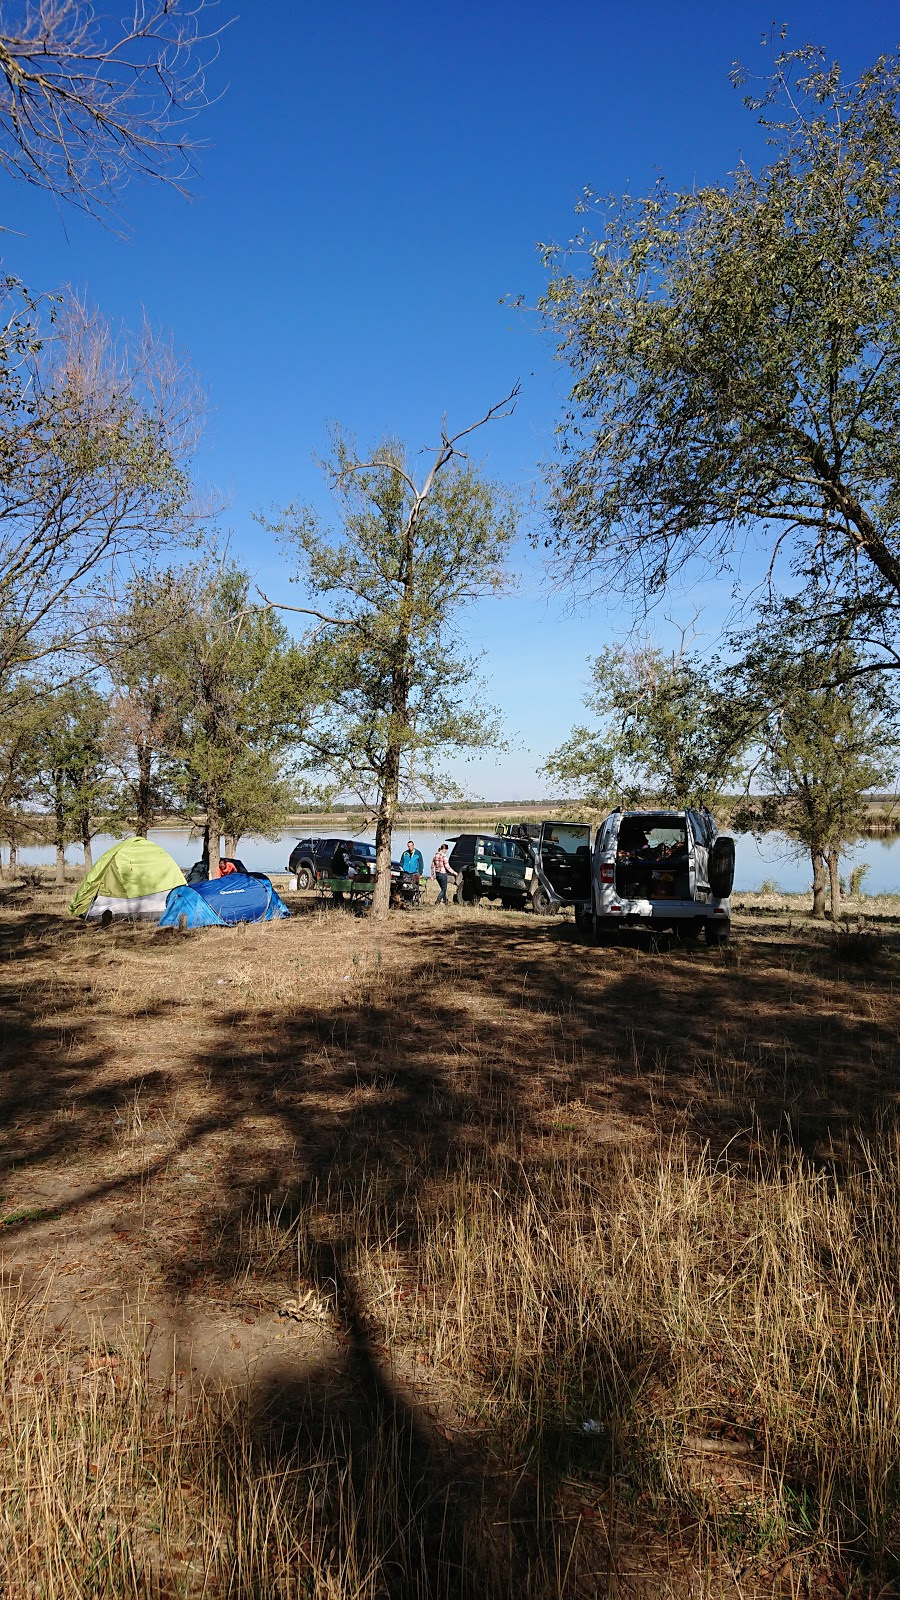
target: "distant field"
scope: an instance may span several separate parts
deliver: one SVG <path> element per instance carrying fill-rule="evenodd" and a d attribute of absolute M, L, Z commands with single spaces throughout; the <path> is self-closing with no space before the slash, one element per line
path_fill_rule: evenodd
<path fill-rule="evenodd" d="M 481 822 L 493 824 L 498 819 L 521 821 L 546 818 L 579 811 L 578 801 L 552 801 L 504 802 L 472 802 L 443 807 L 404 808 L 398 814 L 396 826 L 401 829 L 408 825 L 423 828 L 431 825 L 440 828 L 452 823 L 463 822 L 474 826 Z M 343 811 L 297 813 L 288 818 L 289 826 L 318 831 L 346 825 L 348 818 L 375 824 L 360 811 Z M 888 819 L 896 830 L 900 832 L 900 801 L 896 797 L 879 795 L 866 797 L 866 808 L 871 817 Z M 580 808 L 587 820 L 589 813 Z"/>

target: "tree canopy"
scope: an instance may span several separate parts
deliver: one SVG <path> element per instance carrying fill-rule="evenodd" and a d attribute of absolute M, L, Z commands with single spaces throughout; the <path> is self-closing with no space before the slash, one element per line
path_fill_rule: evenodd
<path fill-rule="evenodd" d="M 713 806 L 723 791 L 738 781 L 749 732 L 742 706 L 722 690 L 711 667 L 683 648 L 667 653 L 649 643 L 632 648 L 617 647 L 596 658 L 591 665 L 592 686 L 583 702 L 599 721 L 597 726 L 577 726 L 547 760 L 545 770 L 568 796 L 577 797 L 595 814 L 618 804 L 632 806 L 650 802 L 678 806 Z"/>
<path fill-rule="evenodd" d="M 735 816 L 736 826 L 762 833 L 777 829 L 809 854 L 813 872 L 813 915 L 824 915 L 826 874 L 830 880 L 832 916 L 840 913 L 839 861 L 846 844 L 858 836 L 866 819 L 865 791 L 894 784 L 900 768 L 900 713 L 891 678 L 863 671 L 867 657 L 846 642 L 827 652 L 807 646 L 792 626 L 799 604 L 790 599 L 767 607 L 757 627 L 743 639 L 742 657 L 729 669 L 729 694 L 752 730 L 753 758 L 748 765 L 748 784 Z"/>
<path fill-rule="evenodd" d="M 391 834 L 400 795 L 449 792 L 443 764 L 448 754 L 486 748 L 499 740 L 497 719 L 477 679 L 477 663 L 460 644 L 460 629 L 474 600 L 505 587 L 505 557 L 516 526 L 515 509 L 506 491 L 480 474 L 463 455 L 460 442 L 471 429 L 451 437 L 444 433 L 425 474 L 417 481 L 408 451 L 389 438 L 368 457 L 361 457 L 348 441 L 338 438 L 330 470 L 339 521 L 333 532 L 303 507 L 290 506 L 271 527 L 287 544 L 297 560 L 297 580 L 308 602 L 295 608 L 314 621 L 307 641 L 320 710 L 303 730 L 310 768 L 328 774 L 339 789 L 356 793 L 376 817 L 376 910 L 386 912 L 390 882 Z M 504 413 L 505 402 L 487 413 L 482 423 Z"/>
<path fill-rule="evenodd" d="M 737 569 L 747 543 L 758 543 L 771 569 L 784 549 L 795 572 L 851 602 L 861 618 L 875 619 L 879 659 L 899 666 L 886 620 L 900 603 L 900 207 L 900 56 L 884 56 L 856 82 L 847 83 L 817 48 L 779 53 L 765 93 L 747 102 L 762 113 L 772 157 L 758 172 L 742 163 L 726 182 L 672 194 L 662 182 L 644 199 L 585 200 L 583 209 L 594 216 L 570 251 L 545 250 L 552 275 L 540 309 L 574 378 L 552 475 L 552 528 L 547 540 L 566 571 L 592 571 L 596 582 L 618 582 L 643 601 L 659 592 L 687 563 L 700 556 L 718 570 Z"/>

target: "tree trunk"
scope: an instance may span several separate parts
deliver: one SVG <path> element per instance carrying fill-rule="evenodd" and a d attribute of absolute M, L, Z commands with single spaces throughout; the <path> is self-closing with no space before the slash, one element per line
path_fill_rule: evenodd
<path fill-rule="evenodd" d="M 136 832 L 138 836 L 146 838 L 153 819 L 151 770 L 152 750 L 148 740 L 139 740 L 136 747 L 138 762 Z"/>
<path fill-rule="evenodd" d="M 839 874 L 839 851 L 836 847 L 828 852 L 826 857 L 830 883 L 831 917 L 834 924 L 840 919 L 841 911 L 841 894 Z"/>
<path fill-rule="evenodd" d="M 61 805 L 58 801 L 55 807 L 55 817 L 56 827 L 55 836 L 56 858 L 56 871 L 55 882 L 58 887 L 64 886 L 65 880 L 65 816 Z"/>
<path fill-rule="evenodd" d="M 85 870 L 90 870 L 93 864 L 90 827 L 89 818 L 86 816 L 82 818 L 81 833 L 81 839 L 83 850 Z"/>
<path fill-rule="evenodd" d="M 221 822 L 217 805 L 213 803 L 207 806 L 207 819 L 204 831 L 204 848 L 208 856 L 210 878 L 218 876 L 218 864 L 221 853 Z"/>
<path fill-rule="evenodd" d="M 398 741 L 389 745 L 386 752 L 383 784 L 379 802 L 376 826 L 376 880 L 373 898 L 372 913 L 377 918 L 386 917 L 389 911 L 391 882 L 392 833 L 398 802 L 401 749 Z"/>
<path fill-rule="evenodd" d="M 225 840 L 225 852 L 227 857 L 232 858 L 236 857 L 237 841 L 237 837 L 233 835 L 226 835 Z"/>
<path fill-rule="evenodd" d="M 811 915 L 815 918 L 825 918 L 826 869 L 824 853 L 820 850 L 812 850 L 811 855 L 813 871 L 813 902 Z"/>

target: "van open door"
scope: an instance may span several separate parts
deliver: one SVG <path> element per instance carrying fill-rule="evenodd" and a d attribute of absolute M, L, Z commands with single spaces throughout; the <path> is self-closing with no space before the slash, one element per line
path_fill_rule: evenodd
<path fill-rule="evenodd" d="M 536 864 L 560 900 L 567 904 L 587 903 L 591 898 L 591 825 L 586 823 L 544 822 L 541 826 L 540 835 L 535 847 Z"/>

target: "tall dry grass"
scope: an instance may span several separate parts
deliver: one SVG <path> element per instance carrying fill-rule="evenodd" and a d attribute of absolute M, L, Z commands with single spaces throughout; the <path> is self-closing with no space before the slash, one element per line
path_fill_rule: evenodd
<path fill-rule="evenodd" d="M 788 1573 L 890 1582 L 900 1570 L 900 1341 L 897 1288 L 900 1259 L 900 1132 L 887 1126 L 845 1177 L 817 1170 L 795 1155 L 761 1151 L 751 1172 L 674 1144 L 667 1151 L 569 1148 L 541 1169 L 485 1156 L 398 1199 L 394 1175 L 373 1169 L 355 1193 L 314 1190 L 280 1208 L 263 1203 L 237 1242 L 243 1272 L 289 1280 L 308 1295 L 324 1247 L 340 1254 L 343 1286 L 332 1301 L 339 1318 L 354 1301 L 353 1336 L 379 1365 L 381 1392 L 326 1406 L 301 1389 L 266 1414 L 250 1392 L 165 1399 L 148 1384 L 139 1325 L 108 1346 L 73 1347 L 46 1327 L 41 1306 L 7 1298 L 0 1323 L 0 1578 L 9 1596 L 223 1595 L 361 1597 L 484 1595 L 550 1597 L 602 1592 L 615 1577 L 623 1517 L 695 1544 L 697 1567 L 740 1574 L 743 1593 L 772 1593 Z M 442 1446 L 397 1398 L 396 1374 L 409 1351 L 419 1351 L 464 1451 L 435 1468 Z"/>

